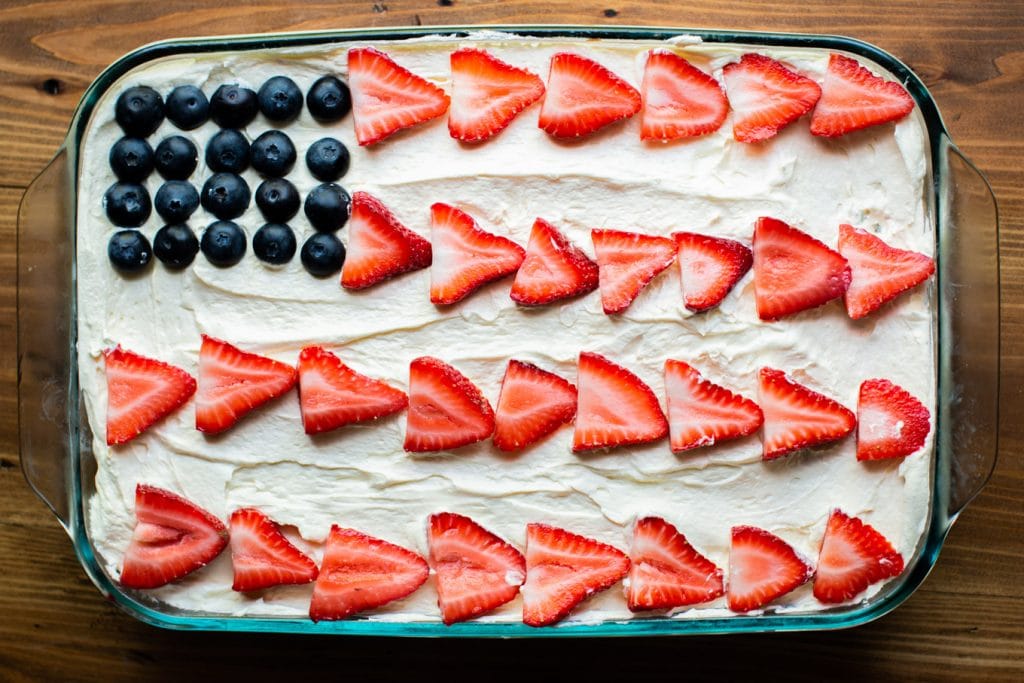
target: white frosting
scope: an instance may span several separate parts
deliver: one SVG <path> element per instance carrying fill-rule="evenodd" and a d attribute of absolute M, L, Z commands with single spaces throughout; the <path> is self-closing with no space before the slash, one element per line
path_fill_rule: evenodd
<path fill-rule="evenodd" d="M 112 450 L 103 443 L 106 395 L 101 352 L 115 344 L 196 372 L 201 332 L 293 364 L 303 344 L 322 343 L 355 369 L 406 388 L 409 360 L 426 353 L 447 360 L 473 380 L 494 404 L 508 358 L 526 359 L 575 381 L 578 352 L 597 351 L 633 370 L 663 398 L 662 364 L 669 357 L 690 361 L 709 378 L 755 399 L 757 368 L 771 366 L 855 409 L 861 380 L 887 377 L 934 407 L 933 286 L 920 287 L 864 321 L 851 322 L 838 302 L 772 324 L 756 317 L 750 273 L 717 309 L 697 316 L 683 310 L 675 267 L 660 275 L 621 317 L 603 315 L 598 293 L 560 305 L 525 311 L 509 299 L 510 278 L 491 285 L 456 306 L 440 309 L 430 304 L 427 269 L 357 293 L 345 292 L 336 277 L 314 280 L 296 258 L 283 268 L 266 267 L 251 253 L 229 270 L 212 267 L 201 254 L 185 272 L 171 272 L 158 263 L 141 277 L 123 278 L 107 263 L 106 244 L 113 231 L 100 203 L 113 178 L 107 163 L 108 148 L 122 134 L 113 119 L 114 100 L 125 87 L 148 83 L 166 94 L 174 85 L 195 84 L 210 94 L 220 83 L 239 82 L 256 89 L 270 75 L 289 74 L 304 91 L 322 73 L 346 74 L 346 43 L 325 51 L 313 48 L 168 58 L 144 65 L 120 80 L 99 102 L 85 139 L 80 176 L 78 250 L 80 379 L 99 467 L 88 509 L 89 536 L 114 577 L 132 532 L 135 485 L 140 481 L 174 490 L 224 519 L 238 506 L 257 506 L 279 522 L 318 560 L 331 523 L 349 526 L 426 554 L 425 518 L 435 511 L 463 512 L 521 548 L 531 520 L 557 525 L 628 549 L 630 523 L 637 515 L 660 515 L 678 525 L 694 546 L 727 571 L 730 526 L 747 523 L 775 532 L 813 561 L 832 507 L 860 517 L 886 535 L 907 561 L 914 557 L 930 511 L 932 442 L 904 461 L 858 463 L 853 437 L 829 448 L 763 463 L 758 435 L 677 456 L 662 443 L 587 455 L 571 453 L 571 426 L 519 455 L 504 455 L 485 442 L 450 453 L 411 456 L 402 450 L 404 415 L 312 438 L 304 435 L 294 392 L 257 412 L 219 438 L 196 432 L 191 404 L 127 445 Z M 355 143 L 351 118 L 320 126 L 305 112 L 285 129 L 298 148 L 299 161 L 289 177 L 304 196 L 316 183 L 302 161 L 309 143 L 328 134 L 344 141 L 353 156 L 342 185 L 378 196 L 407 227 L 429 237 L 429 205 L 440 200 L 465 209 L 485 228 L 526 244 L 534 217 L 543 216 L 591 255 L 590 229 L 600 227 L 664 234 L 690 229 L 749 242 L 758 215 L 778 217 L 835 246 L 840 222 L 870 229 L 895 246 L 933 253 L 934 235 L 924 187 L 929 160 L 921 115 L 831 141 L 811 137 L 805 118 L 764 145 L 734 143 L 729 119 L 715 135 L 669 144 L 642 144 L 637 117 L 578 142 L 555 141 L 537 128 L 538 106 L 533 106 L 496 139 L 470 148 L 449 137 L 444 116 L 365 150 Z M 176 607 L 218 614 L 305 615 L 312 587 L 271 588 L 260 599 L 232 592 L 228 551 L 208 567 L 151 595 Z M 516 39 L 491 33 L 478 39 L 498 56 L 546 77 L 548 59 L 558 49 L 578 50 L 639 85 L 645 51 L 664 42 Z M 378 44 L 403 65 L 447 88 L 450 52 L 471 40 L 439 37 L 403 43 Z M 430 582 L 411 596 L 365 615 L 372 620 L 439 620 L 434 588 Z M 720 78 L 722 66 L 746 51 L 740 46 L 675 44 L 671 47 Z M 632 618 L 619 587 L 586 601 L 571 618 L 586 621 Z M 828 54 L 795 48 L 762 50 L 821 80 Z M 770 607 L 779 611 L 820 611 L 807 584 Z M 199 188 L 208 174 L 201 152 L 216 126 L 211 123 L 185 134 L 200 148 L 200 166 L 190 179 Z M 683 618 L 729 615 L 722 599 L 672 615 Z M 263 222 L 255 204 L 238 220 L 250 237 Z M 482 620 L 519 621 L 519 599 Z M 260 115 L 244 132 L 251 140 L 272 125 Z M 313 232 L 301 212 L 292 222 L 301 242 Z M 212 218 L 200 210 L 190 223 L 199 232 Z M 152 238 L 161 221 L 155 213 L 142 229 Z M 150 142 L 178 131 L 166 121 Z M 251 169 L 243 175 L 254 191 L 260 180 Z M 153 194 L 162 182 L 154 172 L 146 184 Z"/>

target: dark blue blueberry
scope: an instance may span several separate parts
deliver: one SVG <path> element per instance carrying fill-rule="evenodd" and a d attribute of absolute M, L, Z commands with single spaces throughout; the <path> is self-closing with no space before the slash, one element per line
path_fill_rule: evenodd
<path fill-rule="evenodd" d="M 308 167 L 313 176 L 322 181 L 329 182 L 334 181 L 345 175 L 350 165 L 350 155 L 346 146 L 337 139 L 328 137 L 316 141 L 308 148 L 305 159 Z"/>
<path fill-rule="evenodd" d="M 276 223 L 267 223 L 258 230 L 253 237 L 253 251 L 259 259 L 270 264 L 279 265 L 289 262 L 294 255 L 297 247 L 296 239 L 293 231 L 288 225 Z"/>
<path fill-rule="evenodd" d="M 322 232 L 333 232 L 339 229 L 347 222 L 350 212 L 351 198 L 343 188 L 333 183 L 325 183 L 316 187 L 307 195 L 304 205 L 305 214 L 314 228 Z"/>
<path fill-rule="evenodd" d="M 296 150 L 290 138 L 283 132 L 276 130 L 271 130 L 263 133 L 253 141 L 251 148 L 251 162 L 254 169 L 264 175 L 272 177 L 283 177 L 292 169 L 296 160 Z"/>
<path fill-rule="evenodd" d="M 108 243 L 108 258 L 116 268 L 127 273 L 132 273 L 140 271 L 146 267 L 151 260 L 152 248 L 147 238 L 138 230 L 122 230 L 113 234 Z"/>
<path fill-rule="evenodd" d="M 130 182 L 140 182 L 146 179 L 152 171 L 154 166 L 153 150 L 145 139 L 124 137 L 117 141 L 111 148 L 109 156 L 109 165 L 119 180 Z"/>
<path fill-rule="evenodd" d="M 183 130 L 191 130 L 197 128 L 209 119 L 209 102 L 206 96 L 198 87 L 189 85 L 175 87 L 166 99 L 166 116 L 174 125 Z"/>
<path fill-rule="evenodd" d="M 166 225 L 159 230 L 154 237 L 153 248 L 154 253 L 159 260 L 170 268 L 177 269 L 183 268 L 191 264 L 199 250 L 199 242 L 192 230 L 185 224 Z"/>
<path fill-rule="evenodd" d="M 193 185 L 186 181 L 171 180 L 164 183 L 158 190 L 154 198 L 154 207 L 157 213 L 169 224 L 186 222 L 199 206 L 199 194 Z"/>
<path fill-rule="evenodd" d="M 171 135 L 160 142 L 155 151 L 155 166 L 157 170 L 166 180 L 183 180 L 188 178 L 196 168 L 198 160 L 198 153 L 196 147 L 192 141 L 182 135 Z"/>
<path fill-rule="evenodd" d="M 228 267 L 237 264 L 245 254 L 246 248 L 246 236 L 240 227 L 234 222 L 221 220 L 210 224 L 204 232 L 200 244 L 202 251 L 211 264 L 221 267 Z"/>
<path fill-rule="evenodd" d="M 221 219 L 231 219 L 239 216 L 245 211 L 249 204 L 251 196 L 249 187 L 241 177 L 235 174 L 227 173 L 216 173 L 205 182 L 201 192 L 201 205 L 209 212 Z"/>
<path fill-rule="evenodd" d="M 327 233 L 314 233 L 303 245 L 300 256 L 303 265 L 309 273 L 317 277 L 325 277 L 340 271 L 344 262 L 346 253 L 345 247 L 335 235 Z"/>
<path fill-rule="evenodd" d="M 246 169 L 250 162 L 250 145 L 247 139 L 239 131 L 231 129 L 223 129 L 214 135 L 206 146 L 205 159 L 207 165 L 212 171 L 238 173 Z"/>
<path fill-rule="evenodd" d="M 258 99 L 260 111 L 269 119 L 276 122 L 287 122 L 296 118 L 301 110 L 303 96 L 301 90 L 292 79 L 284 76 L 274 76 L 266 81 L 260 88 L 258 92 Z"/>
<path fill-rule="evenodd" d="M 211 118 L 219 127 L 239 129 L 249 124 L 255 117 L 258 111 L 258 103 L 256 93 L 252 90 L 236 84 L 228 84 L 219 86 L 210 99 L 210 108 Z"/>
<path fill-rule="evenodd" d="M 137 227 L 145 223 L 151 212 L 151 203 L 149 195 L 145 187 L 139 184 L 118 182 L 110 186 L 104 196 L 103 202 L 107 216 L 114 225 L 126 227 Z"/>
<path fill-rule="evenodd" d="M 156 130 L 164 119 L 164 101 L 158 92 L 149 86 L 137 86 L 126 89 L 118 98 L 115 105 L 115 119 L 127 136 L 145 138 Z"/>
<path fill-rule="evenodd" d="M 286 179 L 280 178 L 273 178 L 264 181 L 258 186 L 255 195 L 255 202 L 267 220 L 273 222 L 283 223 L 288 221 L 296 215 L 300 207 L 300 196 L 294 185 Z"/>
<path fill-rule="evenodd" d="M 306 98 L 306 106 L 315 120 L 322 122 L 330 122 L 340 120 L 351 110 L 351 96 L 348 86 L 335 76 L 327 75 L 320 78 L 311 86 Z"/>

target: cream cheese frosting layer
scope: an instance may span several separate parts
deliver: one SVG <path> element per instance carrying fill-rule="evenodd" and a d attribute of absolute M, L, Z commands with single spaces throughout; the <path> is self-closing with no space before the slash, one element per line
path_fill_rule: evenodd
<path fill-rule="evenodd" d="M 662 366 L 667 357 L 688 361 L 708 378 L 756 400 L 756 370 L 769 365 L 854 409 L 861 380 L 883 376 L 907 389 L 935 411 L 934 309 L 932 285 L 915 290 L 862 321 L 849 321 L 839 301 L 771 324 L 757 320 L 750 273 L 717 309 L 696 316 L 683 309 L 675 266 L 658 276 L 623 315 L 605 316 L 597 293 L 562 304 L 526 311 L 509 300 L 510 279 L 491 284 L 453 307 L 430 304 L 428 269 L 355 293 L 342 290 L 336 277 L 315 280 L 296 259 L 282 267 L 268 267 L 250 252 L 232 269 L 216 269 L 201 255 L 182 273 L 156 265 L 141 276 L 124 278 L 107 263 L 106 244 L 115 229 L 104 216 L 101 196 L 115 179 L 106 162 L 110 147 L 122 134 L 113 118 L 114 100 L 127 87 L 145 83 L 164 93 L 190 83 L 210 94 L 221 83 L 237 82 L 255 89 L 270 76 L 288 74 L 304 91 L 325 72 L 345 76 L 347 47 L 372 43 L 409 69 L 448 89 L 450 51 L 473 44 L 546 77 L 549 57 L 558 50 L 579 51 L 638 86 L 647 49 L 671 48 L 720 79 L 722 67 L 753 47 L 648 42 L 529 39 L 486 33 L 461 39 L 439 36 L 404 42 L 339 43 L 329 47 L 165 57 L 123 76 L 100 100 L 83 142 L 78 212 L 79 376 L 99 470 L 88 506 L 88 535 L 114 578 L 132 532 L 135 484 L 142 482 L 173 490 L 225 519 L 235 507 L 256 506 L 286 527 L 289 536 L 318 559 L 331 524 L 348 526 L 426 554 L 426 517 L 439 510 L 463 513 L 522 548 L 527 522 L 545 522 L 627 549 L 632 519 L 659 514 L 675 524 L 701 552 L 726 569 L 731 525 L 750 524 L 776 533 L 813 561 L 831 508 L 838 507 L 876 527 L 910 561 L 926 529 L 930 504 L 932 438 L 919 453 L 900 461 L 858 463 L 852 437 L 831 447 L 763 463 L 758 435 L 676 456 L 666 442 L 585 455 L 571 453 L 571 427 L 520 454 L 506 455 L 485 442 L 449 453 L 411 455 L 402 451 L 403 414 L 313 438 L 305 436 L 294 392 L 248 417 L 227 433 L 210 439 L 195 430 L 191 404 L 121 448 L 109 449 L 104 440 L 106 394 L 101 351 L 115 344 L 196 372 L 201 333 L 221 338 L 248 350 L 294 364 L 302 345 L 321 343 L 358 371 L 407 389 L 409 361 L 420 355 L 436 355 L 465 373 L 494 404 L 508 358 L 527 360 L 576 382 L 576 358 L 582 349 L 604 354 L 650 383 L 664 404 Z M 749 242 L 757 216 L 775 216 L 834 246 L 840 222 L 868 229 L 896 247 L 934 253 L 934 229 L 925 197 L 929 160 L 923 123 L 917 111 L 902 121 L 831 140 L 815 139 L 802 119 L 763 145 L 734 142 L 729 119 L 716 134 L 670 144 L 640 142 L 638 116 L 580 141 L 557 141 L 538 130 L 535 105 L 495 139 L 469 147 L 450 138 L 444 116 L 365 150 L 356 144 L 350 118 L 321 126 L 305 112 L 283 129 L 296 144 L 300 159 L 289 177 L 303 196 L 318 184 L 301 161 L 310 143 L 326 135 L 341 139 L 353 156 L 342 186 L 375 194 L 408 227 L 429 238 L 430 204 L 443 201 L 471 213 L 482 227 L 525 244 L 537 216 L 554 224 L 592 257 L 591 228 L 610 228 L 665 235 L 685 229 Z M 173 607 L 213 614 L 305 616 L 312 587 L 271 588 L 260 599 L 232 592 L 229 552 L 208 567 L 151 595 Z M 371 619 L 407 621 L 440 620 L 430 581 L 413 595 L 364 616 Z M 632 618 L 619 587 L 585 601 L 570 619 L 590 622 Z M 829 55 L 812 49 L 758 49 L 821 81 Z M 190 137 L 200 150 L 200 165 L 190 179 L 198 188 L 209 174 L 201 154 L 216 125 L 182 133 L 165 121 L 150 142 L 174 133 Z M 822 610 L 806 585 L 770 607 L 786 613 Z M 722 599 L 671 615 L 686 618 L 730 615 Z M 264 222 L 255 204 L 237 221 L 250 237 Z M 519 621 L 518 599 L 482 620 Z M 242 132 L 251 140 L 274 126 L 261 115 Z M 291 223 L 301 243 L 314 231 L 301 213 Z M 198 234 L 214 218 L 199 210 L 190 223 Z M 151 238 L 161 223 L 155 213 L 142 229 Z M 251 169 L 242 174 L 254 191 L 261 179 Z M 155 173 L 145 183 L 153 195 L 162 181 Z"/>

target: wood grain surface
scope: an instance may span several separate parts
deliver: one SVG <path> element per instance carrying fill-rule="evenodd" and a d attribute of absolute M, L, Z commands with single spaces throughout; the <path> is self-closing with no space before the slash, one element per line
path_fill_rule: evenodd
<path fill-rule="evenodd" d="M 36 2 L 0 1 L 0 582 L 0 681 L 169 679 L 316 674 L 392 679 L 409 676 L 552 678 L 729 680 L 753 676 L 776 680 L 1024 680 L 1024 274 L 1024 1 L 837 2 L 826 0 L 625 2 L 586 3 L 561 0 L 407 0 L 218 2 L 85 0 Z M 63 531 L 25 484 L 19 466 L 16 411 L 15 292 L 15 217 L 20 194 L 59 146 L 75 105 L 92 78 L 119 55 L 156 39 L 197 35 L 350 27 L 484 23 L 557 23 L 643 25 L 834 33 L 869 41 L 897 55 L 921 76 L 936 98 L 955 141 L 990 178 L 1001 206 L 1002 323 L 1001 458 L 990 483 L 953 529 L 931 576 L 903 606 L 875 623 L 844 632 L 604 641 L 417 641 L 168 632 L 141 624 L 106 602 L 86 578 Z"/>

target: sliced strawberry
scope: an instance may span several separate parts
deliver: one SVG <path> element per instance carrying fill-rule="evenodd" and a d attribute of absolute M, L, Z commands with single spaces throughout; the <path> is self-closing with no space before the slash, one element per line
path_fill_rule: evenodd
<path fill-rule="evenodd" d="M 836 441 L 850 434 L 856 425 L 856 418 L 850 410 L 830 398 L 788 379 L 782 371 L 770 368 L 762 368 L 759 373 L 759 403 L 764 415 L 763 446 L 763 459 L 768 460 L 777 458 L 797 450 Z"/>
<path fill-rule="evenodd" d="M 513 301 L 522 305 L 542 305 L 563 299 L 588 293 L 596 289 L 599 282 L 599 268 L 584 252 L 570 242 L 554 226 L 538 217 L 533 226 L 524 259 L 515 277 L 510 295 Z"/>
<path fill-rule="evenodd" d="M 404 448 L 410 452 L 423 452 L 453 449 L 480 441 L 491 436 L 495 426 L 494 413 L 488 401 L 474 384 L 455 368 L 435 358 L 421 356 L 410 363 L 409 407 Z"/>
<path fill-rule="evenodd" d="M 667 609 L 710 601 L 724 594 L 723 571 L 712 562 L 695 550 L 673 525 L 660 517 L 647 517 L 636 520 L 630 554 L 630 567 L 627 594 L 628 605 L 631 611 Z"/>
<path fill-rule="evenodd" d="M 560 52 L 552 55 L 546 91 L 542 104 L 538 123 L 539 127 L 555 137 L 568 138 L 587 135 L 615 122 L 632 116 L 640 111 L 642 103 L 640 95 L 634 87 L 595 61 L 573 53 Z"/>
<path fill-rule="evenodd" d="M 810 127 L 811 133 L 818 136 L 835 137 L 868 127 L 901 119 L 914 109 L 914 101 L 905 88 L 897 82 L 887 81 L 875 75 L 852 58 L 832 53 L 823 84 L 821 96 L 812 115 Z"/>
<path fill-rule="evenodd" d="M 665 237 L 612 230 L 594 229 L 592 236 L 599 273 L 599 284 L 604 312 L 609 314 L 622 312 L 630 305 L 653 278 L 670 266 L 675 259 L 676 248 L 673 240 Z"/>
<path fill-rule="evenodd" d="M 730 609 L 737 612 L 747 612 L 764 606 L 807 582 L 814 573 L 812 567 L 799 556 L 790 545 L 777 536 L 762 529 L 750 526 L 737 526 L 732 528 L 732 539 L 729 561 L 728 604 Z"/>
<path fill-rule="evenodd" d="M 409 404 L 406 394 L 382 381 L 365 376 L 349 368 L 335 355 L 318 346 L 309 346 L 302 349 L 298 362 L 300 404 L 304 429 L 308 435 L 329 431 L 348 424 L 377 419 L 404 409 Z"/>
<path fill-rule="evenodd" d="M 821 89 L 816 82 L 789 69 L 780 62 L 760 54 L 744 54 L 740 61 L 726 65 L 722 70 L 729 102 L 734 112 L 733 132 L 735 140 L 750 143 L 760 142 L 772 138 L 783 128 L 810 111 L 821 97 Z"/>
<path fill-rule="evenodd" d="M 816 599 L 827 604 L 840 603 L 851 599 L 863 591 L 871 584 L 900 574 L 904 568 L 903 558 L 883 535 L 869 525 L 836 509 L 830 515 L 818 558 L 818 564 L 813 589 Z"/>
<path fill-rule="evenodd" d="M 726 119 L 729 109 L 728 101 L 718 81 L 694 66 L 678 55 L 667 50 L 652 50 L 648 54 L 641 86 L 643 106 L 641 117 L 641 139 L 646 140 L 671 140 L 708 134 L 718 130 Z"/>
<path fill-rule="evenodd" d="M 104 351 L 105 370 L 107 385 L 107 413 L 106 440 L 108 445 L 116 445 L 128 442 L 188 401 L 196 389 L 196 382 L 187 372 L 169 364 L 142 356 L 118 347 Z"/>
<path fill-rule="evenodd" d="M 341 283 L 344 288 L 352 290 L 364 289 L 401 274 L 426 268 L 431 264 L 432 256 L 431 245 L 427 240 L 403 226 L 379 200 L 366 192 L 356 191 L 352 195 L 351 216 L 348 223 L 349 237 L 346 257 L 342 270 Z"/>
<path fill-rule="evenodd" d="M 636 375 L 596 353 L 582 352 L 579 357 L 578 370 L 578 402 L 573 447 L 575 452 L 633 444 L 640 444 L 658 440 L 667 435 L 669 427 L 654 392 Z"/>
<path fill-rule="evenodd" d="M 610 545 L 554 527 L 543 524 L 532 523 L 527 525 L 526 565 L 527 578 L 521 589 L 523 600 L 523 622 L 531 626 L 544 626 L 553 624 L 563 619 L 585 598 L 608 588 L 625 576 L 629 570 L 629 559 L 625 554 Z"/>
<path fill-rule="evenodd" d="M 199 376 L 196 400 L 196 429 L 211 434 L 227 430 L 247 414 L 288 391 L 297 383 L 297 373 L 294 367 L 266 357 L 243 351 L 224 341 L 203 334 L 199 358 Z"/>
<path fill-rule="evenodd" d="M 819 306 L 843 295 L 851 282 L 851 269 L 844 257 L 813 237 L 776 219 L 761 217 L 756 224 L 753 241 L 754 284 L 758 315 L 762 320 L 773 321 L 798 312 Z"/>
<path fill-rule="evenodd" d="M 431 515 L 428 528 L 428 539 L 430 560 L 436 576 L 438 600 L 443 622 L 449 625 L 485 614 L 514 599 L 526 576 L 526 563 L 522 554 L 514 547 L 467 517 L 445 512 Z"/>
<path fill-rule="evenodd" d="M 902 388 L 885 379 L 871 379 L 863 382 L 860 387 L 857 415 L 857 460 L 873 460 L 908 456 L 922 448 L 930 429 L 930 412 L 918 399 Z"/>
<path fill-rule="evenodd" d="M 383 540 L 366 535 L 358 531 L 333 525 L 324 548 L 323 558 L 311 599 L 309 615 L 314 622 L 325 620 L 339 620 L 365 610 L 378 607 L 411 594 L 428 579 L 429 567 L 426 561 L 416 553 Z"/>
<path fill-rule="evenodd" d="M 481 230 L 470 215 L 447 204 L 436 203 L 431 206 L 432 226 L 431 230 L 432 252 L 430 299 L 434 304 L 451 304 L 459 301 L 485 284 L 516 272 L 522 263 L 526 252 L 511 239 Z"/>
<path fill-rule="evenodd" d="M 725 388 L 704 379 L 698 371 L 683 361 L 670 359 L 665 361 L 665 379 L 671 447 L 673 452 L 677 453 L 752 434 L 762 425 L 764 417 L 756 403 Z"/>
<path fill-rule="evenodd" d="M 137 484 L 135 504 L 136 524 L 124 559 L 120 579 L 122 585 L 132 588 L 156 588 L 177 580 L 204 566 L 215 558 L 228 543 L 228 531 L 222 522 L 208 512 L 174 493 L 147 484 Z"/>
<path fill-rule="evenodd" d="M 296 547 L 282 534 L 277 524 L 262 512 L 254 508 L 243 508 L 234 511 L 230 518 L 230 543 L 234 577 L 232 589 L 241 592 L 253 591 L 280 585 L 306 584 L 315 580 L 319 574 L 315 562 Z"/>
<path fill-rule="evenodd" d="M 518 114 L 542 97 L 545 91 L 543 81 L 530 71 L 507 64 L 482 49 L 466 47 L 455 51 L 450 56 L 452 79 L 452 100 L 448 122 L 451 137 L 466 142 L 479 142 L 490 138 L 505 129 Z"/>
<path fill-rule="evenodd" d="M 388 55 L 371 47 L 351 48 L 348 52 L 348 74 L 352 100 L 352 111 L 357 141 L 362 146 L 371 145 L 402 129 L 439 117 L 448 109 L 449 97 L 443 90 L 425 79 L 409 71 L 392 60 Z"/>
<path fill-rule="evenodd" d="M 509 363 L 503 379 L 495 416 L 494 444 L 503 451 L 514 451 L 522 449 L 538 441 L 573 419 L 576 412 L 577 392 L 573 385 L 559 376 L 541 369 L 532 364 L 512 359 Z"/>
<path fill-rule="evenodd" d="M 839 252 L 848 260 L 852 274 L 851 282 L 845 294 L 845 303 L 848 314 L 852 319 L 863 318 L 900 294 L 924 282 L 935 272 L 935 261 L 925 254 L 891 247 L 878 237 L 849 225 L 843 224 L 839 230 Z"/>
<path fill-rule="evenodd" d="M 737 241 L 689 232 L 678 232 L 673 235 L 676 244 L 682 294 L 686 308 L 695 312 L 701 312 L 718 305 L 752 266 L 753 256 L 749 248 Z"/>

